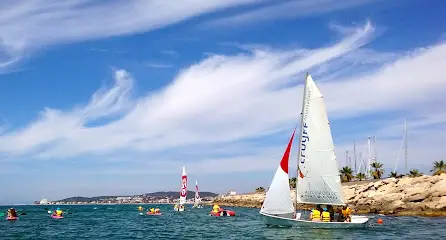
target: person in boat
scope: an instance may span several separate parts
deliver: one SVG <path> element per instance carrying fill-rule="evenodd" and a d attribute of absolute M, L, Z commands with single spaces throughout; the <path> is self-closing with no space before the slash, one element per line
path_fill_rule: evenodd
<path fill-rule="evenodd" d="M 220 208 L 221 209 L 219 205 L 218 204 L 214 204 L 212 212 L 213 211 L 215 213 L 216 213 L 220 212 Z"/>
<path fill-rule="evenodd" d="M 184 210 L 184 206 L 183 205 L 179 205 L 179 208 L 183 210 Z"/>
<path fill-rule="evenodd" d="M 160 209 L 159 208 L 155 208 L 154 211 L 154 213 L 160 213 Z"/>
<path fill-rule="evenodd" d="M 321 213 L 317 208 L 315 209 L 313 208 L 311 212 L 310 219 L 312 221 L 316 222 L 320 222 L 321 220 Z"/>
<path fill-rule="evenodd" d="M 321 215 L 321 220 L 324 222 L 330 222 L 330 213 L 329 213 L 327 208 L 323 208 L 322 217 Z"/>
<path fill-rule="evenodd" d="M 347 203 L 344 207 L 343 205 L 342 212 L 341 212 L 343 216 L 343 217 L 345 220 L 345 222 L 351 222 L 351 210 L 348 206 Z"/>
<path fill-rule="evenodd" d="M 153 208 L 151 208 L 150 211 L 151 214 L 154 214 L 155 213 L 155 209 Z"/>
<path fill-rule="evenodd" d="M 178 209 L 178 205 L 176 203 L 174 206 L 174 209 Z"/>
<path fill-rule="evenodd" d="M 15 218 L 17 217 L 17 213 L 15 209 L 14 208 L 10 208 L 9 210 L 8 208 L 7 217 L 10 218 Z"/>
<path fill-rule="evenodd" d="M 330 221 L 333 222 L 334 220 L 335 215 L 333 206 L 332 205 L 328 205 L 327 208 L 330 215 Z"/>
<path fill-rule="evenodd" d="M 54 211 L 54 215 L 58 216 L 62 216 L 63 215 L 63 211 L 59 208 L 58 208 Z"/>

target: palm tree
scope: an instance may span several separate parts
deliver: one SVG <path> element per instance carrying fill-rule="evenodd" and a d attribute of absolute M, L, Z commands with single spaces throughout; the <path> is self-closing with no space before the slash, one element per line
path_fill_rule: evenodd
<path fill-rule="evenodd" d="M 384 169 L 382 169 L 383 166 L 384 165 L 378 162 L 373 162 L 371 165 L 371 167 L 375 169 L 374 171 L 371 171 L 371 173 L 374 179 L 380 179 L 384 173 Z"/>
<path fill-rule="evenodd" d="M 365 179 L 365 174 L 363 173 L 358 173 L 356 176 L 357 180 L 358 178 L 360 182 L 361 181 Z"/>
<path fill-rule="evenodd" d="M 262 187 L 258 187 L 257 189 L 256 187 L 256 192 L 263 192 L 266 190 Z"/>
<path fill-rule="evenodd" d="M 408 175 L 410 177 L 418 177 L 424 175 L 416 169 L 412 169 L 412 171 L 411 169 Z"/>
<path fill-rule="evenodd" d="M 294 177 L 295 178 L 290 178 L 289 180 L 289 184 L 291 189 L 296 188 L 296 178 Z"/>
<path fill-rule="evenodd" d="M 398 173 L 395 171 L 396 172 L 391 172 L 389 175 L 389 177 L 392 177 L 397 178 L 398 177 Z"/>
<path fill-rule="evenodd" d="M 340 170 L 339 171 L 341 175 L 343 183 L 344 182 L 350 182 L 351 180 L 354 176 L 353 177 L 353 172 L 351 168 L 349 167 L 344 167 Z"/>
<path fill-rule="evenodd" d="M 443 160 L 439 161 L 435 161 L 434 164 L 434 165 L 431 171 L 429 172 L 434 172 L 433 175 L 439 175 L 443 173 L 446 173 L 446 166 Z"/>

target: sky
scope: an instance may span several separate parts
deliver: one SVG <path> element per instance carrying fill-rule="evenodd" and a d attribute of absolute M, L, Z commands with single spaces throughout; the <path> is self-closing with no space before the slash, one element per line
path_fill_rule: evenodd
<path fill-rule="evenodd" d="M 368 136 L 376 136 L 375 150 L 377 161 L 384 163 L 385 175 L 392 171 L 398 158 L 397 171 L 404 172 L 404 158 L 398 155 L 404 133 L 404 118 L 408 126 L 408 167 L 429 174 L 433 161 L 446 158 L 443 148 L 446 141 L 446 72 L 446 22 L 443 17 L 446 2 L 439 0 L 362 0 L 208 0 L 165 1 L 161 0 L 94 1 L 90 0 L 4 0 L 0 5 L 0 204 L 27 203 L 44 198 L 54 200 L 74 196 L 121 195 L 180 189 L 182 165 L 187 167 L 190 190 L 198 179 L 201 191 L 226 192 L 231 189 L 240 192 L 249 192 L 260 186 L 268 187 L 282 156 L 295 125 L 299 123 L 304 79 L 308 71 L 324 95 L 336 150 L 339 168 L 346 164 L 346 150 L 353 157 L 353 142 L 356 142 L 357 155 L 368 156 L 366 146 Z M 291 175 L 295 175 L 297 147 L 292 149 Z"/>

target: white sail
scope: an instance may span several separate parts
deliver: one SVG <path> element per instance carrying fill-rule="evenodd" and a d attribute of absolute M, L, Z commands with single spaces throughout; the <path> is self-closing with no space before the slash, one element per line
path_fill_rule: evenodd
<path fill-rule="evenodd" d="M 310 75 L 307 75 L 305 86 L 303 101 L 300 142 L 298 154 L 297 200 L 300 203 L 321 204 L 344 205 L 344 198 L 342 192 L 341 184 L 334 146 L 324 100 L 321 93 Z"/>
<path fill-rule="evenodd" d="M 288 144 L 287 148 L 279 165 L 269 188 L 266 194 L 266 197 L 262 205 L 260 212 L 265 214 L 283 217 L 288 218 L 294 218 L 294 208 L 291 196 L 291 190 L 290 190 L 288 173 L 289 157 L 294 136 L 294 131 Z"/>
<path fill-rule="evenodd" d="M 181 187 L 179 203 L 180 205 L 184 205 L 186 203 L 187 193 L 187 176 L 185 166 L 183 166 L 182 175 Z"/>
<path fill-rule="evenodd" d="M 199 194 L 198 182 L 196 179 L 196 189 L 194 203 L 194 207 L 201 207 L 201 198 Z"/>

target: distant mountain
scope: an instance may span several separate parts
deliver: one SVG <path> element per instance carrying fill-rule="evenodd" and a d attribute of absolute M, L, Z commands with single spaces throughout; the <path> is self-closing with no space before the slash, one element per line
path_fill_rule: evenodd
<path fill-rule="evenodd" d="M 159 192 L 147 193 L 143 195 L 146 196 L 161 198 L 179 198 L 179 192 L 169 191 L 165 192 Z M 200 197 L 204 198 L 205 197 L 214 197 L 218 196 L 218 194 L 210 192 L 200 192 Z M 195 194 L 195 192 L 193 191 L 188 191 L 187 194 L 188 198 L 193 198 Z"/>
<path fill-rule="evenodd" d="M 77 197 L 71 197 L 56 201 L 57 202 L 84 202 L 97 201 L 102 200 L 119 197 L 119 196 L 103 196 L 89 197 L 91 198 L 87 197 L 75 196 Z M 120 196 L 122 197 L 130 197 L 128 196 Z"/>
<path fill-rule="evenodd" d="M 58 202 L 84 202 L 99 201 L 109 199 L 115 199 L 118 197 L 128 197 L 139 196 L 157 198 L 167 198 L 165 197 L 172 199 L 179 198 L 179 192 L 173 191 L 168 191 L 166 192 L 159 192 L 147 193 L 142 195 L 124 196 L 105 196 L 87 197 L 83 197 L 79 196 L 67 198 L 61 200 L 55 201 Z M 209 197 L 214 197 L 218 196 L 218 194 L 210 192 L 200 192 L 200 197 L 204 198 Z M 195 193 L 194 191 L 188 191 L 188 199 L 194 197 Z"/>

